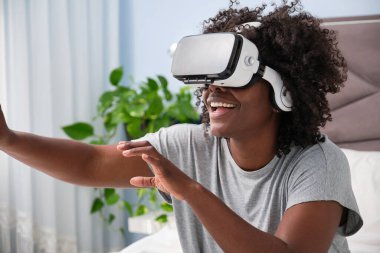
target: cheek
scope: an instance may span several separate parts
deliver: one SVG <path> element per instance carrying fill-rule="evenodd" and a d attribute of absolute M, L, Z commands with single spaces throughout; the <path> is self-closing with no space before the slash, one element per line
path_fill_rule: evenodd
<path fill-rule="evenodd" d="M 258 110 L 272 110 L 272 107 L 270 95 L 270 87 L 269 87 L 265 84 L 259 83 L 256 87 L 252 87 L 252 89 L 247 92 L 240 94 L 241 98 L 242 104 L 245 104 L 252 108 L 254 108 Z"/>
<path fill-rule="evenodd" d="M 252 121 L 257 123 L 261 123 L 271 117 L 273 113 L 273 109 L 272 106 L 268 92 L 263 92 L 258 94 L 261 94 L 259 95 L 254 94 L 253 96 L 245 97 L 241 102 L 241 106 L 240 111 L 242 120 L 247 121 Z"/>

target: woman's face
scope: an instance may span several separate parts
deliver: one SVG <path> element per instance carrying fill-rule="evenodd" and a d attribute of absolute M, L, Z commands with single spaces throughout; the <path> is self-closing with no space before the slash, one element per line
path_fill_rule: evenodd
<path fill-rule="evenodd" d="M 235 138 L 247 138 L 270 131 L 276 131 L 278 127 L 278 121 L 279 115 L 273 109 L 270 99 L 270 88 L 268 83 L 262 80 L 258 80 L 255 84 L 242 88 L 233 88 L 210 85 L 203 93 L 203 100 L 207 107 L 210 118 L 210 126 L 211 134 L 218 137 Z"/>

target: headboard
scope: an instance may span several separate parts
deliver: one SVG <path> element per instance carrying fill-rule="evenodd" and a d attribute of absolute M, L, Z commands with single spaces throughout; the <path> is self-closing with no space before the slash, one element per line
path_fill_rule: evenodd
<path fill-rule="evenodd" d="M 380 15 L 378 16 L 373 16 L 349 18 L 325 19 L 323 23 L 328 29 L 332 29 L 337 31 L 338 45 L 342 52 L 348 64 L 348 78 L 343 89 L 338 94 L 329 94 L 328 98 L 332 114 L 333 121 L 326 124 L 325 128 L 321 129 L 322 132 L 327 134 L 329 138 L 342 148 L 346 148 L 358 150 L 375 151 L 380 151 Z"/>

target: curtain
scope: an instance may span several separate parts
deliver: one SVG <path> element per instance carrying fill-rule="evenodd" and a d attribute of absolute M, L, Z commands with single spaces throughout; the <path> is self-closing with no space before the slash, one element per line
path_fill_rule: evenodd
<path fill-rule="evenodd" d="M 0 0 L 0 99 L 9 127 L 15 130 L 29 132 L 45 136 L 67 138 L 60 127 L 79 121 L 90 121 L 96 113 L 96 100 L 107 86 L 108 72 L 119 65 L 119 0 L 59 0 L 55 1 L 43 0 Z M 48 252 L 102 252 L 120 250 L 124 245 L 124 240 L 119 232 L 112 231 L 96 216 L 89 214 L 94 194 L 93 188 L 80 187 L 61 182 L 24 165 L 0 152 L 0 253 Z M 119 218 L 116 222 L 122 225 L 124 221 Z"/>

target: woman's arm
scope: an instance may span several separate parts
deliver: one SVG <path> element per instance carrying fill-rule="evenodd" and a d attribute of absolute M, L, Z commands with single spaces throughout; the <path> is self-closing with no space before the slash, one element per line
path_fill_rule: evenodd
<path fill-rule="evenodd" d="M 253 252 L 300 253 L 304 252 L 315 253 L 324 253 L 328 251 L 340 222 L 343 210 L 343 207 L 336 202 L 332 201 L 321 201 L 309 202 L 296 205 L 288 209 L 285 213 L 274 236 L 260 230 L 248 223 L 235 213 L 213 194 L 203 187 L 199 185 L 189 193 L 185 199 L 200 220 L 222 249 L 226 252 Z"/>
<path fill-rule="evenodd" d="M 194 213 L 224 251 L 236 253 L 240 252 L 291 253 L 305 252 L 316 253 L 324 253 L 328 251 L 342 217 L 343 207 L 335 201 L 320 201 L 310 202 L 294 205 L 286 211 L 274 235 L 261 231 L 247 222 L 235 213 L 216 196 L 212 193 L 189 177 L 168 160 L 161 155 L 147 142 L 136 142 L 120 145 L 119 149 L 124 149 L 123 155 L 127 157 L 140 156 L 151 165 L 155 175 L 154 177 L 137 177 L 131 179 L 131 183 L 138 187 L 155 187 L 170 194 L 179 200 L 186 201 L 190 206 Z"/>
<path fill-rule="evenodd" d="M 113 146 L 101 146 L 91 145 L 76 141 L 63 139 L 44 137 L 28 133 L 13 131 L 8 128 L 0 105 L 0 149 L 12 157 L 32 167 L 61 180 L 76 184 L 95 187 L 131 187 L 129 181 L 133 176 L 142 175 L 148 176 L 152 175 L 145 162 L 139 157 L 135 157 L 126 159 L 121 156 L 121 152 Z"/>

